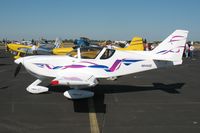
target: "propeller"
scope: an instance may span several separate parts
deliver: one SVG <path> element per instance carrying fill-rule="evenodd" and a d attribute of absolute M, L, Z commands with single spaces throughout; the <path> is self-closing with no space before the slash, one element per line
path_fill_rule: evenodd
<path fill-rule="evenodd" d="M 16 77 L 20 71 L 22 64 L 23 63 L 19 63 L 15 70 L 14 77 Z"/>

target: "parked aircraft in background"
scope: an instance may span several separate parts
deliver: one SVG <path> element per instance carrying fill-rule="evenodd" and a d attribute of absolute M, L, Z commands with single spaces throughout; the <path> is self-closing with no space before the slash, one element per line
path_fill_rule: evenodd
<path fill-rule="evenodd" d="M 59 47 L 52 50 L 54 51 L 52 51 L 54 55 L 65 55 L 73 50 L 78 47 L 83 47 L 92 45 L 90 44 L 90 40 L 88 38 L 84 37 L 80 37 L 80 39 L 75 39 L 74 42 L 74 46 L 72 47 Z"/>
<path fill-rule="evenodd" d="M 59 39 L 56 39 L 55 43 L 53 44 L 40 44 L 36 45 L 35 43 L 35 45 L 30 43 L 26 44 L 17 44 L 13 43 L 7 44 L 7 51 L 10 51 L 13 55 L 14 53 L 14 58 L 17 59 L 26 55 L 41 54 L 52 54 L 52 50 L 55 48 L 56 48 L 60 47 L 61 43 Z"/>
<path fill-rule="evenodd" d="M 117 43 L 121 44 L 122 42 L 125 44 L 122 44 L 126 47 L 120 48 L 122 47 L 117 47 L 113 45 L 111 46 L 115 49 L 120 50 L 127 50 L 125 51 L 134 50 L 143 51 L 144 49 L 143 39 L 140 37 L 134 37 L 130 43 L 131 44 L 126 43 L 126 41 L 120 41 L 114 42 Z M 53 49 L 53 54 L 58 55 L 65 55 L 70 52 L 74 49 L 78 47 L 81 47 L 93 45 L 89 43 L 88 39 L 85 39 L 84 38 L 77 40 L 77 38 L 74 42 L 75 46 L 74 44 L 74 47 L 62 47 Z M 102 46 L 107 46 L 113 43 L 110 41 L 108 42 L 104 42 L 104 44 L 99 44 Z"/>
<path fill-rule="evenodd" d="M 70 52 L 74 50 L 76 47 L 75 46 L 73 47 L 62 47 L 53 49 L 53 51 L 52 51 L 54 55 L 65 55 Z"/>
<path fill-rule="evenodd" d="M 129 45 L 128 43 L 124 46 L 126 47 L 121 48 L 117 47 L 115 47 L 115 49 L 120 50 L 130 51 L 131 50 L 140 51 L 144 51 L 144 47 L 143 40 L 141 37 L 134 37 L 131 41 Z"/>
<path fill-rule="evenodd" d="M 78 47 L 80 47 L 89 46 L 90 44 L 90 39 L 89 39 L 85 37 L 80 37 L 79 39 L 75 39 L 74 41 L 74 45 Z"/>
<path fill-rule="evenodd" d="M 6 49 L 8 51 L 12 53 L 10 54 L 13 54 L 15 59 L 18 59 L 19 57 L 23 57 L 26 53 L 27 52 L 22 49 L 26 49 L 27 50 L 32 48 L 33 47 L 29 45 L 25 45 L 16 43 L 9 43 L 11 44 L 7 44 Z"/>
<path fill-rule="evenodd" d="M 134 73 L 155 69 L 163 67 L 167 67 L 182 64 L 182 57 L 188 33 L 188 31 L 182 30 L 176 30 L 153 50 L 151 51 L 123 51 L 99 47 L 80 47 L 76 49 L 69 53 L 65 56 L 32 56 L 20 58 L 14 61 L 18 66 L 15 72 L 15 77 L 19 72 L 22 64 L 30 74 L 37 78 L 37 80 L 27 87 L 27 91 L 34 94 L 42 93 L 48 91 L 47 87 L 38 85 L 44 80 L 50 80 L 52 85 L 65 85 L 70 87 L 71 89 L 64 92 L 64 96 L 70 99 L 76 99 L 92 97 L 94 94 L 93 92 L 79 89 L 85 88 L 92 87 L 98 84 L 98 79 L 102 78 L 106 78 L 114 76 L 121 76 Z"/>

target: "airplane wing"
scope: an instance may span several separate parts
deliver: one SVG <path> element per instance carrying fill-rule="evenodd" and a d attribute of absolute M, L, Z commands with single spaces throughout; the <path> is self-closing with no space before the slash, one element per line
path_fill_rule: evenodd
<path fill-rule="evenodd" d="M 51 84 L 54 85 L 66 85 L 71 87 L 69 88 L 74 88 L 78 89 L 82 88 L 96 86 L 94 85 L 98 84 L 98 82 L 96 78 L 92 75 L 90 75 L 86 73 L 74 73 L 73 71 L 73 74 L 67 74 L 57 77 L 51 81 Z"/>
<path fill-rule="evenodd" d="M 84 90 L 80 90 L 78 89 L 85 88 L 94 86 L 99 83 L 98 82 L 96 78 L 92 75 L 89 75 L 85 73 L 79 74 L 81 73 L 74 73 L 73 75 L 69 74 L 62 76 L 57 77 L 51 81 L 51 85 L 67 85 L 71 88 L 75 88 L 74 89 L 68 90 L 64 92 L 64 96 L 70 99 L 76 99 L 92 97 L 94 94 L 93 92 Z"/>
<path fill-rule="evenodd" d="M 18 52 L 29 54 L 32 54 L 32 49 L 30 48 L 20 48 L 19 47 Z"/>

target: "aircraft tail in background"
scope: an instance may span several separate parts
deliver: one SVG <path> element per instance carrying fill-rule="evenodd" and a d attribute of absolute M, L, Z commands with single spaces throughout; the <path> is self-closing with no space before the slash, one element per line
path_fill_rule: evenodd
<path fill-rule="evenodd" d="M 54 42 L 55 47 L 53 48 L 59 48 L 61 46 L 61 42 L 59 38 L 56 38 L 55 43 Z"/>
<path fill-rule="evenodd" d="M 127 47 L 121 48 L 115 48 L 118 50 L 133 51 L 131 50 L 138 51 L 144 51 L 144 47 L 143 40 L 141 37 L 134 37 L 131 41 L 129 45 Z"/>

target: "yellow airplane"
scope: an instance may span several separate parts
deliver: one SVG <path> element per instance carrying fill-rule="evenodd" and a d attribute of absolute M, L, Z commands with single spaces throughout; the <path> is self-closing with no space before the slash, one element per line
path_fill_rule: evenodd
<path fill-rule="evenodd" d="M 54 48 L 53 50 L 53 54 L 58 55 L 67 55 L 65 54 L 70 52 L 75 48 L 71 47 L 63 47 L 61 48 Z"/>
<path fill-rule="evenodd" d="M 15 59 L 17 59 L 24 56 L 26 54 L 26 50 L 27 51 L 33 47 L 31 46 L 21 44 L 17 44 L 11 43 L 9 44 L 7 44 L 6 49 L 7 51 L 11 52 L 14 56 Z"/>
<path fill-rule="evenodd" d="M 123 48 L 115 48 L 115 49 L 120 50 L 131 51 L 129 50 L 140 51 L 144 51 L 144 47 L 143 40 L 141 37 L 134 37 L 128 46 L 127 46 Z"/>
<path fill-rule="evenodd" d="M 14 58 L 17 59 L 26 55 L 40 54 L 47 55 L 52 54 L 52 50 L 55 48 L 60 47 L 61 43 L 59 39 L 57 38 L 54 44 L 41 44 L 35 45 L 29 46 L 31 45 L 17 44 L 13 43 L 7 44 L 6 49 L 8 51 L 12 53 L 13 55 L 14 53 Z"/>
<path fill-rule="evenodd" d="M 115 47 L 113 48 L 119 50 L 124 50 L 129 51 L 131 50 L 144 51 L 144 47 L 143 40 L 141 37 L 134 37 L 131 42 L 128 46 L 123 48 Z M 67 55 L 65 54 L 70 52 L 75 48 L 71 47 L 63 47 L 61 48 L 57 48 L 53 49 L 53 54 L 58 55 Z M 105 45 L 107 45 L 106 43 Z"/>

